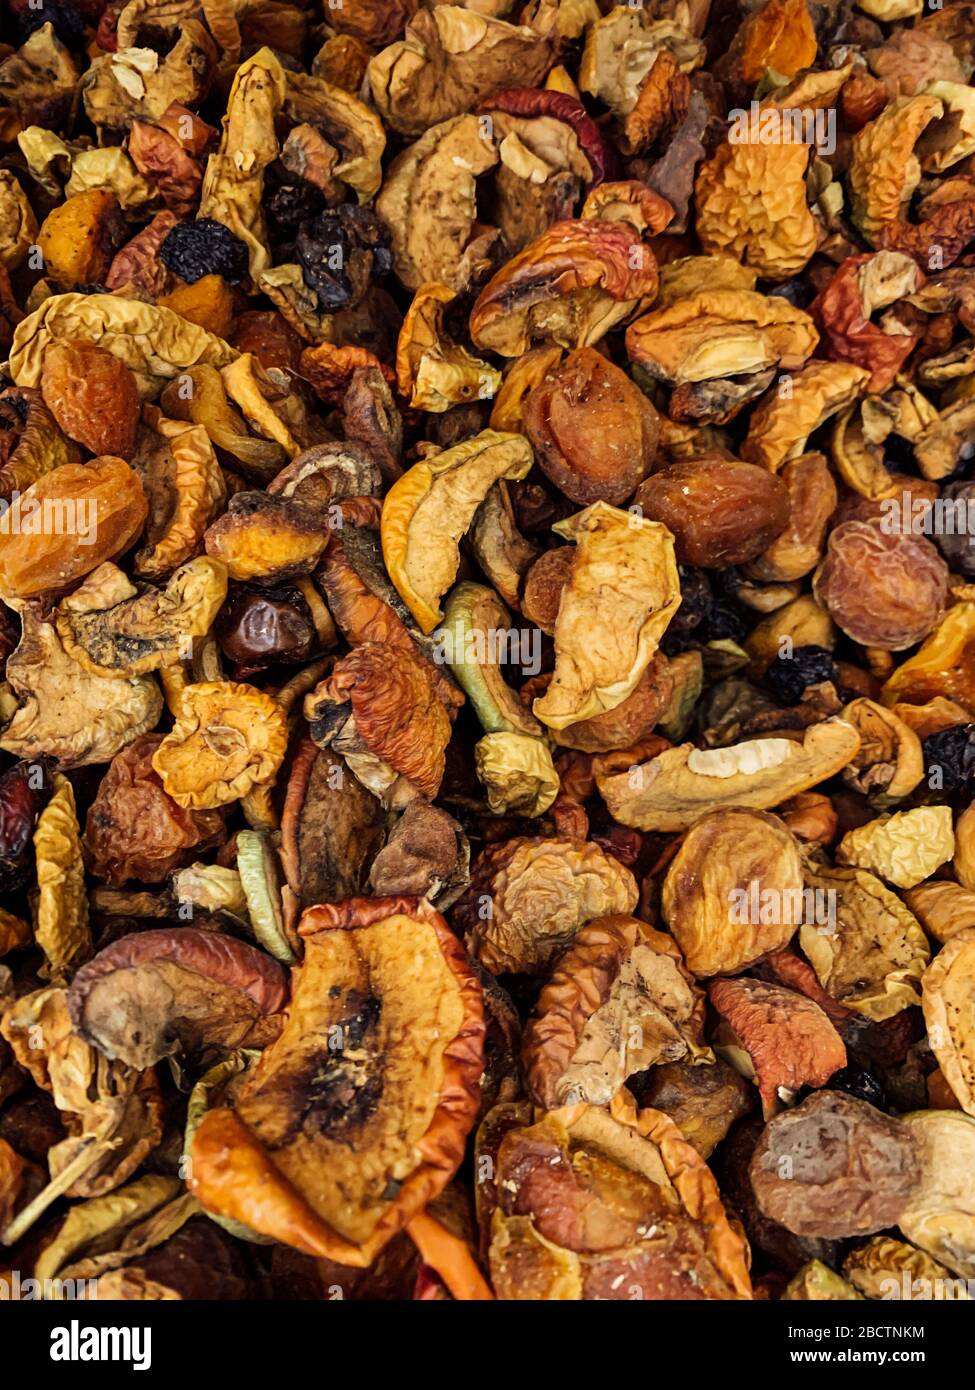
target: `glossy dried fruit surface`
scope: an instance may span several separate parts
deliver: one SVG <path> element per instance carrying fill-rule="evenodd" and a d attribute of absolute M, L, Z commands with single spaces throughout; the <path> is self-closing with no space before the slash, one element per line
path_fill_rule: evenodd
<path fill-rule="evenodd" d="M 572 500 L 584 506 L 599 499 L 617 505 L 623 502 L 652 467 L 656 450 L 657 426 L 655 409 L 625 375 L 593 349 L 584 348 L 572 353 L 531 392 L 524 405 L 525 429 L 543 472 Z"/>
<path fill-rule="evenodd" d="M 127 460 L 132 454 L 139 417 L 140 401 L 134 379 L 128 368 L 109 353 L 86 342 L 61 341 L 52 344 L 45 356 L 40 386 L 45 403 L 65 433 L 96 455 L 113 455 Z"/>
<path fill-rule="evenodd" d="M 789 517 L 789 497 L 784 482 L 751 464 L 714 458 L 702 458 L 674 464 L 656 472 L 637 489 L 636 502 L 646 517 L 665 524 L 674 536 L 678 562 L 708 568 L 722 568 L 755 559 L 786 527 Z"/>
<path fill-rule="evenodd" d="M 148 504 L 137 474 L 123 459 L 106 455 L 86 465 L 65 464 L 42 477 L 13 502 L 8 523 L 11 529 L 0 552 L 0 589 L 7 598 L 30 598 L 72 585 L 102 563 L 125 552 L 138 536 L 146 520 Z"/>

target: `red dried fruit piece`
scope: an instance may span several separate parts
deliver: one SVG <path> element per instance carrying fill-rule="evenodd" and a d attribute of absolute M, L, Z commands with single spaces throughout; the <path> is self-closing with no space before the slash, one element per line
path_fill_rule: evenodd
<path fill-rule="evenodd" d="M 723 1021 L 725 1032 L 720 1029 L 713 1039 L 715 1047 L 726 1046 L 743 1049 L 750 1059 L 766 1117 L 780 1109 L 780 1091 L 794 1092 L 805 1086 L 821 1086 L 847 1062 L 844 1043 L 822 1008 L 801 994 L 752 978 L 714 980 L 708 987 L 709 1001 Z"/>
<path fill-rule="evenodd" d="M 37 815 L 46 803 L 51 791 L 50 779 L 44 764 L 34 761 L 22 761 L 7 770 L 0 778 L 0 893 L 12 893 L 24 886 L 31 872 L 31 840 Z"/>
<path fill-rule="evenodd" d="M 893 384 L 895 376 L 920 339 L 909 333 L 888 333 L 870 320 L 869 310 L 865 315 L 861 274 L 867 266 L 877 266 L 879 256 L 869 255 L 849 257 L 844 262 L 808 310 L 822 331 L 828 351 L 824 354 L 836 360 L 847 361 L 869 369 L 872 374 L 866 390 L 880 395 Z M 890 288 L 895 296 L 917 290 L 925 279 L 918 272 L 904 284 L 896 266 L 891 268 L 899 283 Z M 891 300 L 884 297 L 876 308 L 886 307 Z"/>
<path fill-rule="evenodd" d="M 135 932 L 114 942 L 76 972 L 68 994 L 68 1009 L 75 1032 L 112 1060 L 119 1059 L 141 1071 L 180 1051 L 198 1053 L 211 1049 L 227 1051 L 247 1045 L 261 1046 L 273 1040 L 280 1028 L 279 1014 L 288 999 L 289 973 L 267 953 L 221 933 L 185 927 Z"/>
<path fill-rule="evenodd" d="M 898 652 L 919 643 L 935 628 L 945 611 L 949 570 L 934 546 L 922 537 L 887 531 L 872 523 L 855 521 L 836 526 L 829 538 L 826 557 L 813 579 L 814 596 L 841 630 L 861 644 Z"/>
<path fill-rule="evenodd" d="M 881 248 L 901 251 L 912 256 L 923 271 L 942 270 L 952 265 L 975 238 L 975 197 L 947 204 L 935 211 L 929 219 L 919 225 L 901 221 L 890 222 L 881 229 L 879 244 Z"/>
<path fill-rule="evenodd" d="M 637 490 L 635 501 L 645 517 L 665 524 L 674 535 L 677 561 L 701 567 L 724 567 L 743 564 L 758 557 L 787 526 L 790 515 L 789 491 L 782 480 L 761 467 L 738 461 L 706 456 L 671 465 L 648 477 Z"/>
<path fill-rule="evenodd" d="M 150 761 L 164 736 L 150 733 L 139 737 L 112 760 L 88 812 L 84 841 L 92 874 L 117 887 L 133 880 L 145 883 L 162 883 L 173 870 L 187 866 L 201 851 L 221 842 L 225 834 L 223 813 L 218 810 L 189 810 L 178 805 L 166 792 Z"/>
<path fill-rule="evenodd" d="M 59 340 L 51 343 L 45 351 L 40 385 L 44 401 L 64 433 L 97 456 L 111 455 L 128 460 L 133 453 L 142 404 L 134 376 L 126 365 L 109 351 L 84 341 Z"/>
<path fill-rule="evenodd" d="M 592 169 L 590 188 L 615 175 L 618 162 L 615 152 L 594 120 L 590 117 L 581 101 L 563 92 L 531 88 L 514 88 L 494 94 L 480 103 L 476 110 L 477 114 L 499 111 L 526 117 L 548 117 L 563 121 L 572 127 L 578 142 Z"/>

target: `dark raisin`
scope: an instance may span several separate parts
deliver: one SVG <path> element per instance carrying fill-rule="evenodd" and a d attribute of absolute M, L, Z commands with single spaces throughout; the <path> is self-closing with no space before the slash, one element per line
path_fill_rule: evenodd
<path fill-rule="evenodd" d="M 779 653 L 770 665 L 766 674 L 766 681 L 775 698 L 784 705 L 791 706 L 799 703 L 807 686 L 838 679 L 831 653 L 825 649 L 814 645 L 795 648 L 790 657 Z"/>
<path fill-rule="evenodd" d="M 734 604 L 722 599 L 715 599 L 694 632 L 695 639 L 704 643 L 729 639 L 737 643 L 743 641 L 746 631 L 746 620 Z"/>
<path fill-rule="evenodd" d="M 791 280 L 769 288 L 767 292 L 770 297 L 778 297 L 785 300 L 794 307 L 804 310 L 812 300 L 814 296 L 810 288 L 800 280 Z"/>
<path fill-rule="evenodd" d="M 309 183 L 283 184 L 276 188 L 265 201 L 265 210 L 276 241 L 293 241 L 300 226 L 318 216 L 324 205 L 324 200 L 319 190 Z"/>
<path fill-rule="evenodd" d="M 828 1088 L 845 1092 L 882 1110 L 886 1109 L 887 1102 L 885 1093 L 881 1084 L 868 1070 L 854 1062 L 834 1073 L 827 1083 Z"/>
<path fill-rule="evenodd" d="M 353 204 L 345 204 L 300 226 L 295 241 L 295 255 L 306 283 L 316 293 L 322 313 L 335 313 L 358 304 L 372 281 L 388 274 L 392 265 L 389 231 L 373 212 Z"/>
<path fill-rule="evenodd" d="M 209 274 L 219 274 L 228 284 L 237 285 L 246 277 L 249 262 L 247 246 L 224 225 L 212 219 L 203 218 L 181 222 L 173 227 L 161 245 L 159 255 L 164 264 L 177 275 L 190 284 Z"/>
<path fill-rule="evenodd" d="M 710 612 L 714 602 L 711 585 L 708 576 L 703 570 L 685 565 L 679 567 L 681 602 L 664 635 L 660 645 L 665 655 L 678 655 L 697 637 L 697 629 Z"/>
<path fill-rule="evenodd" d="M 970 789 L 975 776 L 975 723 L 949 727 L 929 735 L 921 741 L 927 783 L 946 796 Z"/>
<path fill-rule="evenodd" d="M 0 893 L 12 893 L 23 887 L 30 877 L 33 863 L 32 838 L 36 817 L 50 795 L 50 777 L 48 767 L 41 761 L 21 761 L 0 776 Z"/>
<path fill-rule="evenodd" d="M 72 5 L 62 0 L 45 0 L 39 8 L 27 7 L 18 17 L 21 41 L 25 41 L 38 29 L 48 23 L 52 24 L 57 39 L 69 49 L 78 50 L 83 47 L 85 34 L 85 19 Z"/>

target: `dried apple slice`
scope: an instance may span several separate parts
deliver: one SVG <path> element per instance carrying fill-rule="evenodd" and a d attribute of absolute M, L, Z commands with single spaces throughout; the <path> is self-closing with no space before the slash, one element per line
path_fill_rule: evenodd
<path fill-rule="evenodd" d="M 446 1186 L 463 1157 L 465 1138 L 477 1115 L 485 1029 L 481 991 L 467 956 L 441 916 L 422 899 L 378 897 L 313 908 L 301 920 L 305 952 L 282 1037 L 266 1051 L 241 1089 L 234 1109 L 213 1109 L 201 1121 L 193 1142 L 190 1187 L 207 1211 L 229 1217 L 295 1248 L 357 1267 L 370 1264 L 384 1245 Z"/>

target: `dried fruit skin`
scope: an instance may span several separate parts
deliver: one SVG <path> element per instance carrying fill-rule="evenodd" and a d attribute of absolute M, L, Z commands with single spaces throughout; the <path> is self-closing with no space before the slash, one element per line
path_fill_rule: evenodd
<path fill-rule="evenodd" d="M 465 1138 L 476 1116 L 485 1031 L 481 989 L 463 950 L 442 919 L 426 902 L 409 898 L 373 898 L 313 908 L 301 920 L 305 959 L 281 1037 L 268 1049 L 236 1099 L 235 1107 L 208 1111 L 193 1137 L 191 1186 L 205 1208 L 233 1218 L 308 1253 L 326 1256 L 360 1268 L 369 1265 L 388 1240 L 449 1182 L 463 1155 Z M 340 1028 L 342 1043 L 328 1047 L 329 1028 Z M 398 1085 L 383 1084 L 395 1074 Z"/>
<path fill-rule="evenodd" d="M 777 1112 L 782 1094 L 794 1093 L 804 1086 L 822 1086 L 847 1063 L 847 1055 L 842 1039 L 822 1009 L 811 1000 L 792 991 L 759 980 L 744 978 L 713 981 L 708 987 L 708 1000 L 735 1037 L 730 1047 L 743 1049 L 747 1054 L 758 1085 L 766 1117 Z M 730 1044 L 719 1043 L 720 1028 L 714 1042 L 719 1051 Z"/>
<path fill-rule="evenodd" d="M 132 374 L 125 365 L 106 351 L 87 342 L 62 341 L 51 343 L 45 355 L 40 385 L 45 404 L 66 434 L 97 456 L 111 455 L 128 460 L 133 452 L 140 408 L 139 394 Z"/>
<path fill-rule="evenodd" d="M 103 284 L 121 235 L 121 213 L 115 195 L 103 189 L 76 194 L 48 215 L 38 234 L 38 245 L 43 256 L 46 270 L 58 284 L 67 289 L 77 284 Z"/>
<path fill-rule="evenodd" d="M 687 833 L 668 871 L 663 887 L 662 908 L 665 920 L 681 948 L 690 971 L 697 976 L 736 973 L 763 956 L 787 944 L 802 917 L 802 873 L 798 847 L 779 819 L 763 811 L 731 810 L 707 814 Z"/>
<path fill-rule="evenodd" d="M 671 940 L 631 918 L 608 915 L 581 928 L 540 993 L 533 1018 L 524 1030 L 522 1056 L 529 1091 L 536 1103 L 550 1110 L 562 1104 L 608 1104 L 630 1075 L 661 1062 L 689 1058 L 706 1060 L 709 1054 L 702 1044 L 703 995 L 692 986 Z"/>
<path fill-rule="evenodd" d="M 593 349 L 584 348 L 572 353 L 527 398 L 524 409 L 525 430 L 535 450 L 536 461 L 549 478 L 573 501 L 585 506 L 599 499 L 615 505 L 624 502 L 652 466 L 656 448 L 657 424 L 654 408 L 624 374 Z"/>
<path fill-rule="evenodd" d="M 898 652 L 923 640 L 940 622 L 946 603 L 948 575 L 947 567 L 930 542 L 923 538 L 885 531 L 869 522 L 844 522 L 830 533 L 826 557 L 814 579 L 814 594 L 836 623 L 849 636 L 867 646 Z"/>
<path fill-rule="evenodd" d="M 796 1234 L 840 1238 L 871 1233 L 896 1224 L 918 1183 L 920 1174 L 919 1145 L 908 1127 L 864 1102 L 834 1091 L 820 1091 L 770 1122 L 755 1151 L 750 1168 L 751 1180 L 761 1211 Z"/>
<path fill-rule="evenodd" d="M 972 1033 L 972 997 L 975 962 L 975 930 L 967 929 L 954 934 L 936 957 L 922 979 L 922 1003 L 930 1041 L 947 1081 L 963 1110 L 971 1116 L 975 1111 L 975 1038 Z"/>
<path fill-rule="evenodd" d="M 284 713 L 277 701 L 253 687 L 217 681 L 189 685 L 181 693 L 175 725 L 152 755 L 152 764 L 168 794 L 181 806 L 194 810 L 211 810 L 240 798 L 275 774 L 287 749 L 287 729 Z"/>
<path fill-rule="evenodd" d="M 636 883 L 629 871 L 593 843 L 573 840 L 519 839 L 508 841 L 496 855 L 489 846 L 473 870 L 471 884 L 453 910 L 454 926 L 467 932 L 471 953 L 492 973 L 542 974 L 572 940 L 579 928 L 595 917 L 632 912 L 637 900 Z M 489 917 L 480 916 L 481 898 L 486 892 L 493 906 Z"/>
<path fill-rule="evenodd" d="M 133 880 L 144 883 L 163 883 L 172 871 L 185 866 L 211 846 L 221 843 L 225 835 L 223 814 L 218 810 L 186 810 L 167 794 L 152 764 L 152 757 L 162 741 L 162 734 L 144 734 L 116 756 L 102 779 L 87 816 L 84 841 L 92 874 L 117 888 Z"/>
<path fill-rule="evenodd" d="M 703 458 L 674 464 L 657 471 L 640 486 L 635 499 L 644 515 L 667 526 L 674 535 L 677 562 L 708 568 L 722 568 L 755 559 L 785 529 L 790 515 L 787 487 L 780 479 L 749 463 Z"/>
<path fill-rule="evenodd" d="M 84 465 L 67 463 L 38 479 L 12 504 L 10 515 L 11 534 L 5 537 L 0 556 L 0 590 L 7 597 L 29 598 L 73 584 L 101 564 L 125 552 L 143 529 L 149 507 L 137 474 L 122 458 L 104 456 Z M 42 525 L 45 514 L 61 517 L 61 529 L 46 535 Z M 31 519 L 41 517 L 42 526 L 34 531 Z"/>

